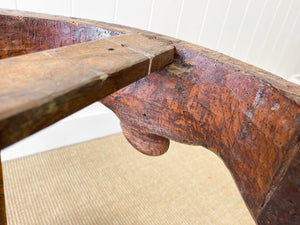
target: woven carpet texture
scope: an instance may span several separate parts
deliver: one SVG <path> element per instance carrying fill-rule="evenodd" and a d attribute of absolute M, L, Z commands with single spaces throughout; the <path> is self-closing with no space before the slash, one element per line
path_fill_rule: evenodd
<path fill-rule="evenodd" d="M 251 225 L 255 224 L 243 201 L 229 172 L 221 160 L 214 154 L 202 147 L 185 145 L 172 142 L 169 151 L 160 157 L 150 157 L 136 151 L 126 140 L 121 133 L 107 137 L 10 161 L 3 162 L 4 183 L 8 221 L 9 225 L 48 225 L 62 224 L 66 225 L 105 224 L 149 224 L 162 225 L 173 224 L 230 225 Z"/>

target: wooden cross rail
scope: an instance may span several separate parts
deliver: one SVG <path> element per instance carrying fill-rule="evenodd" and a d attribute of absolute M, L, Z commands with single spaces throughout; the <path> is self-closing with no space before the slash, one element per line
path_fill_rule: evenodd
<path fill-rule="evenodd" d="M 98 100 L 164 66 L 172 62 L 174 55 L 174 47 L 168 43 L 156 40 L 152 40 L 147 37 L 140 35 L 122 35 L 113 37 L 50 50 L 27 55 L 4 59 L 0 61 L 0 139 L 0 149 L 5 147 L 37 131 Z"/>
<path fill-rule="evenodd" d="M 165 36 L 122 26 L 87 20 L 3 10 L 0 13 L 0 41 L 10 47 L 2 50 L 2 58 L 13 55 L 19 55 L 93 40 L 95 41 L 3 60 L 0 64 L 1 69 L 0 110 L 0 147 L 6 146 L 109 94 L 111 94 L 100 101 L 113 110 L 120 119 L 124 134 L 130 143 L 138 150 L 149 155 L 160 155 L 167 151 L 169 146 L 169 139 L 184 143 L 204 146 L 220 156 L 230 171 L 245 202 L 255 222 L 260 225 L 298 225 L 300 220 L 300 86 L 289 82 L 258 68 L 208 49 Z M 114 91 L 140 78 L 141 79 L 112 94 Z M 3 197 L 0 216 L 5 216 Z M 96 40 L 108 36 L 115 36 L 107 40 Z M 175 57 L 173 63 L 164 67 L 173 60 L 174 47 Z M 13 44 L 11 36 L 15 39 Z"/>
<path fill-rule="evenodd" d="M 34 133 L 94 102 L 155 71 L 171 63 L 174 57 L 174 48 L 169 42 L 158 40 L 138 34 L 125 34 L 104 39 L 38 52 L 40 48 L 28 48 L 25 53 L 22 46 L 13 49 L 8 42 L 1 52 L 0 71 L 0 150 L 5 147 Z M 4 194 L 1 169 L 0 174 L 0 196 L 2 203 L 0 207 L 0 225 L 5 222 Z M 8 28 L 16 23 L 10 24 L 2 17 L 0 29 L 4 27 Z M 11 41 L 22 43 L 22 40 L 15 39 Z M 7 58 L 16 55 L 21 55 L 17 57 Z M 22 55 L 32 52 L 37 52 L 32 54 Z M 2 35 L 7 33 L 1 32 Z"/>

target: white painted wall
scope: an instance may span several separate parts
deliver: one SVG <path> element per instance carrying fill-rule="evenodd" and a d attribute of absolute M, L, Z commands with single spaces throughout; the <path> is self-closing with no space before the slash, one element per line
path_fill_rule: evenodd
<path fill-rule="evenodd" d="M 99 20 L 131 26 L 153 31 L 186 40 L 209 48 L 242 60 L 294 81 L 300 83 L 300 76 L 293 76 L 300 73 L 300 0 L 0 0 L 0 8 L 6 8 L 77 17 Z M 86 119 L 83 113 L 72 118 L 75 124 L 82 118 Z M 103 117 L 105 109 L 101 107 L 98 112 L 99 117 Z M 106 111 L 107 115 L 113 115 Z M 119 126 L 116 131 L 120 130 Z M 92 127 L 93 122 L 90 121 Z"/>
<path fill-rule="evenodd" d="M 250 63 L 279 75 L 286 77 L 300 72 L 300 0 L 294 0 L 0 0 L 0 8 L 6 8 L 85 18 L 127 25 L 161 33 L 189 41 L 204 46 Z"/>

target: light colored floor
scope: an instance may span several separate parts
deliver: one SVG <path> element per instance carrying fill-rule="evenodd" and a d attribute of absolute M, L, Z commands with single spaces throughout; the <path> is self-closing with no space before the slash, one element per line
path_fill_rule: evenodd
<path fill-rule="evenodd" d="M 14 144 L 6 148 L 1 151 L 1 160 L 6 161 L 30 155 L 39 153 L 74 144 L 102 137 L 121 132 L 120 124 L 119 120 L 113 112 L 102 104 L 97 101 L 89 106 L 69 116 L 46 128 Z"/>
<path fill-rule="evenodd" d="M 172 142 L 169 151 L 164 155 L 157 157 L 151 157 L 143 155 L 132 148 L 121 134 L 111 136 L 63 148 L 9 161 L 3 163 L 4 183 L 6 199 L 8 221 L 10 225 L 29 224 L 52 224 L 76 224 L 80 225 L 89 224 L 189 224 L 216 225 L 255 225 L 235 185 L 231 176 L 220 159 L 209 151 L 201 147 L 184 145 Z"/>

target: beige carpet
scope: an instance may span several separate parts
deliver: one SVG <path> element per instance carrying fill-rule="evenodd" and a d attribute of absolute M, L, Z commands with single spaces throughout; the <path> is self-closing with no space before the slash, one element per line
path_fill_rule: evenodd
<path fill-rule="evenodd" d="M 156 157 L 145 156 L 132 148 L 121 134 L 76 145 L 7 162 L 3 164 L 8 223 L 14 225 L 53 224 L 76 224 L 80 225 L 89 224 L 185 224 L 220 225 L 255 225 L 228 171 L 220 159 L 210 152 L 200 147 L 172 143 L 168 152 L 162 156 Z"/>

